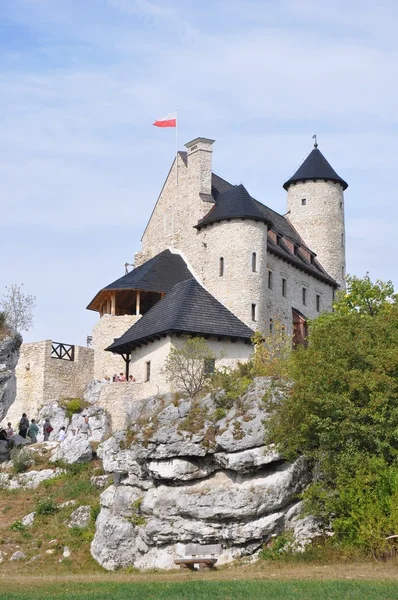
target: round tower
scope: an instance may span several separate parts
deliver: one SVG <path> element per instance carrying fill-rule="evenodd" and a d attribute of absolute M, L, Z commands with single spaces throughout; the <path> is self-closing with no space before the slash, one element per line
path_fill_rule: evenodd
<path fill-rule="evenodd" d="M 283 186 L 287 193 L 287 217 L 309 248 L 316 253 L 317 259 L 329 275 L 334 278 L 343 290 L 345 286 L 344 280 L 346 273 L 345 248 L 344 199 L 344 190 L 349 186 L 334 170 L 320 151 L 315 137 L 314 148 L 296 172 Z"/>

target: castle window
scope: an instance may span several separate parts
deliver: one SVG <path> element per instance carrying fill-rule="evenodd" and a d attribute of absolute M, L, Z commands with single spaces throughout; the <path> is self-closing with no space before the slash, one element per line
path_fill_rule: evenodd
<path fill-rule="evenodd" d="M 310 264 L 312 264 L 313 266 L 314 262 L 314 256 L 312 255 L 310 255 Z"/>
<path fill-rule="evenodd" d="M 222 257 L 220 257 L 219 262 L 219 275 L 221 278 L 224 274 L 224 258 Z"/>
<path fill-rule="evenodd" d="M 251 304 L 251 317 L 252 321 L 256 321 L 256 304 Z"/>
<path fill-rule="evenodd" d="M 298 256 L 299 248 L 299 246 L 295 244 L 294 247 L 294 255 Z"/>
<path fill-rule="evenodd" d="M 270 318 L 269 323 L 269 330 L 271 334 L 273 331 L 273 320 L 274 319 Z"/>
<path fill-rule="evenodd" d="M 281 330 L 281 335 L 283 341 L 285 338 L 285 325 L 282 325 Z"/>
<path fill-rule="evenodd" d="M 149 361 L 148 360 L 145 364 L 145 382 L 146 382 L 150 381 L 151 371 L 151 362 Z"/>
<path fill-rule="evenodd" d="M 209 358 L 211 359 L 205 359 L 204 362 L 204 374 L 207 375 L 213 374 L 215 370 L 215 359 L 213 358 Z"/>
<path fill-rule="evenodd" d="M 342 211 L 343 207 L 343 202 L 340 202 L 340 208 Z"/>
<path fill-rule="evenodd" d="M 341 242 L 343 248 L 344 246 L 344 233 L 342 233 L 341 236 Z"/>
<path fill-rule="evenodd" d="M 307 290 L 304 286 L 302 289 L 302 301 L 303 305 L 306 305 L 307 301 Z"/>
<path fill-rule="evenodd" d="M 306 200 L 304 197 L 301 201 L 301 205 L 304 206 L 306 205 Z"/>
<path fill-rule="evenodd" d="M 287 291 L 287 282 L 286 278 L 282 278 L 282 294 L 285 298 L 286 297 Z"/>
<path fill-rule="evenodd" d="M 277 245 L 280 246 L 281 246 L 282 236 L 278 234 L 277 235 Z"/>
<path fill-rule="evenodd" d="M 345 270 L 343 265 L 342 270 L 342 276 L 344 279 L 345 275 Z"/>
<path fill-rule="evenodd" d="M 318 293 L 316 296 L 316 308 L 317 312 L 320 312 L 321 308 L 321 297 Z"/>
<path fill-rule="evenodd" d="M 268 287 L 269 289 L 273 289 L 273 274 L 271 270 L 268 270 Z"/>
<path fill-rule="evenodd" d="M 252 254 L 252 272 L 256 272 L 257 270 L 257 263 L 256 254 L 254 251 Z"/>

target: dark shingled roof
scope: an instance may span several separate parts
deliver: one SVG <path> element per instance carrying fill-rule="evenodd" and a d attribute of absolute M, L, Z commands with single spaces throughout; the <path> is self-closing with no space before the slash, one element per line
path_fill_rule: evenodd
<path fill-rule="evenodd" d="M 227 220 L 235 218 L 246 218 L 253 219 L 257 221 L 266 221 L 271 227 L 272 225 L 269 218 L 262 209 L 260 204 L 253 199 L 242 184 L 232 187 L 218 194 L 215 205 L 204 218 L 201 219 L 196 226 L 198 228 L 208 224 L 223 220 Z"/>
<path fill-rule="evenodd" d="M 209 293 L 193 278 L 175 285 L 169 293 L 146 313 L 122 336 L 106 349 L 119 354 L 128 353 L 136 347 L 161 335 L 174 333 L 204 336 L 218 336 L 249 341 L 254 332 Z"/>
<path fill-rule="evenodd" d="M 290 185 L 300 181 L 313 180 L 329 180 L 342 184 L 344 191 L 349 185 L 337 174 L 317 147 L 315 147 L 292 177 L 282 185 L 286 191 Z"/>
<path fill-rule="evenodd" d="M 105 290 L 113 290 L 136 289 L 145 291 L 162 292 L 169 292 L 176 283 L 192 278 L 192 274 L 187 267 L 185 262 L 180 255 L 171 253 L 170 250 L 165 250 L 143 264 L 102 289 L 99 293 Z M 89 308 L 99 294 L 98 293 L 88 306 Z"/>

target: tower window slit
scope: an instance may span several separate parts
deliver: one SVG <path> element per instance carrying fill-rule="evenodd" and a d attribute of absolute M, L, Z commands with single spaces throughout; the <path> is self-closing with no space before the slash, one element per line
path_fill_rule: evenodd
<path fill-rule="evenodd" d="M 286 278 L 282 278 L 282 296 L 286 297 L 287 293 L 287 282 Z"/>
<path fill-rule="evenodd" d="M 219 262 L 219 275 L 220 277 L 224 276 L 224 258 L 222 257 L 220 257 Z"/>
<path fill-rule="evenodd" d="M 252 254 L 252 272 L 256 272 L 257 270 L 257 259 L 256 254 L 254 251 Z"/>
<path fill-rule="evenodd" d="M 321 297 L 318 293 L 316 296 L 316 308 L 317 312 L 320 312 L 321 310 Z"/>
<path fill-rule="evenodd" d="M 272 271 L 268 270 L 268 287 L 269 289 L 273 289 L 273 275 Z"/>
<path fill-rule="evenodd" d="M 256 309 L 256 304 L 252 303 L 254 304 L 251 304 L 251 317 L 252 321 L 256 321 L 257 320 Z"/>
<path fill-rule="evenodd" d="M 303 305 L 306 305 L 307 301 L 307 290 L 304 286 L 302 289 L 302 301 Z"/>

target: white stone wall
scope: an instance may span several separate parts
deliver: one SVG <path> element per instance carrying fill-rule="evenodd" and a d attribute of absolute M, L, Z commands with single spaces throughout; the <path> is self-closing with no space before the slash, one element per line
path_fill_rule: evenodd
<path fill-rule="evenodd" d="M 266 299 L 266 315 L 264 321 L 259 323 L 259 329 L 265 332 L 269 331 L 270 318 L 285 324 L 288 332 L 292 333 L 292 308 L 297 309 L 309 319 L 316 318 L 321 312 L 330 311 L 332 307 L 333 295 L 333 288 L 291 265 L 269 252 L 267 256 L 267 271 L 272 270 L 272 289 L 268 289 L 268 273 L 265 279 L 263 288 Z M 286 297 L 282 296 L 282 278 L 286 278 Z M 320 313 L 316 309 L 316 294 L 321 295 L 320 304 Z M 306 287 L 306 306 L 302 301 L 302 288 Z"/>
<path fill-rule="evenodd" d="M 26 412 L 29 418 L 35 418 L 42 406 L 52 400 L 68 397 L 81 397 L 88 382 L 93 378 L 94 358 L 94 351 L 85 347 L 75 346 L 75 361 L 70 361 L 52 358 L 51 354 L 52 340 L 46 340 L 39 342 L 21 344 L 20 358 L 16 368 L 17 388 L 17 394 L 15 402 L 10 408 L 6 416 L 7 420 L 11 420 L 14 425 L 19 421 L 22 412 Z"/>
<path fill-rule="evenodd" d="M 121 337 L 141 316 L 132 315 L 114 316 L 106 314 L 96 322 L 92 331 L 92 347 L 95 351 L 94 356 L 94 378 L 102 380 L 108 375 L 111 379 L 114 374 L 125 373 L 125 362 L 121 356 L 110 352 L 105 352 L 104 349 L 113 343 L 114 339 Z"/>
<path fill-rule="evenodd" d="M 266 276 L 267 252 L 267 227 L 265 223 L 248 220 L 235 220 L 216 223 L 200 231 L 201 246 L 201 276 L 206 289 L 240 319 L 252 329 L 256 329 L 259 323 L 266 318 L 266 305 L 264 293 L 264 283 Z M 252 253 L 256 253 L 256 272 L 252 270 Z M 224 274 L 220 277 L 220 257 L 224 258 Z M 256 304 L 255 315 L 255 320 L 252 319 L 252 304 Z"/>
<path fill-rule="evenodd" d="M 345 252 L 344 198 L 342 185 L 329 181 L 320 181 L 316 180 L 297 183 L 289 186 L 287 195 L 288 211 L 288 218 L 309 247 L 316 253 L 319 261 L 324 268 L 338 283 L 344 290 L 344 277 L 346 273 Z M 302 205 L 302 199 L 306 199 L 306 204 Z"/>
<path fill-rule="evenodd" d="M 130 373 L 142 387 L 143 397 L 147 397 L 153 395 L 166 393 L 171 389 L 163 371 L 164 363 L 171 350 L 171 338 L 168 336 L 143 346 L 134 350 L 131 354 Z M 151 369 L 150 380 L 146 382 L 146 363 L 151 362 Z"/>

